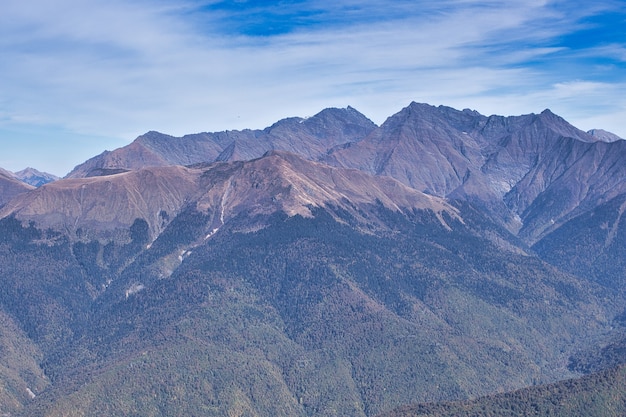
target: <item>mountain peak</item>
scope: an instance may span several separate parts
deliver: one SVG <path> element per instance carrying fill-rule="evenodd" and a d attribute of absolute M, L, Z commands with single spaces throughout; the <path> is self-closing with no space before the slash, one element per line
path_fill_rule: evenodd
<path fill-rule="evenodd" d="M 372 129 L 378 126 L 368 118 L 353 107 L 349 106 L 346 108 L 340 108 L 332 107 L 326 108 L 310 117 L 303 118 L 295 117 L 284 119 L 275 124 L 270 128 L 283 124 L 291 124 L 296 123 L 301 124 L 313 130 L 324 130 L 329 128 L 338 123 L 349 125 L 355 125 L 363 128 Z"/>
<path fill-rule="evenodd" d="M 206 210 L 217 205 L 222 207 L 224 213 L 223 219 L 231 218 L 244 211 L 252 217 L 282 211 L 289 216 L 300 215 L 304 217 L 312 217 L 312 208 L 323 208 L 331 214 L 337 210 L 343 213 L 349 213 L 358 221 L 369 224 L 376 221 L 375 208 L 381 205 L 395 212 L 408 213 L 414 210 L 428 210 L 436 215 L 443 226 L 448 227 L 441 214 L 446 211 L 448 218 L 460 219 L 457 210 L 440 198 L 428 196 L 389 177 L 374 176 L 359 170 L 332 167 L 322 163 L 311 161 L 293 153 L 281 150 L 270 150 L 262 157 L 235 166 L 230 178 L 223 179 L 221 185 L 215 185 L 198 202 L 199 210 Z M 210 169 L 202 176 L 209 178 L 212 174 Z M 222 172 L 224 168 L 217 165 L 213 169 Z"/>
<path fill-rule="evenodd" d="M 602 129 L 593 129 L 586 132 L 598 140 L 603 142 L 610 143 L 622 140 L 624 140 L 624 139 L 615 134 Z"/>
<path fill-rule="evenodd" d="M 252 219 L 280 212 L 293 216 L 312 217 L 312 208 L 322 208 L 332 213 L 336 208 L 370 224 L 377 214 L 369 214 L 366 221 L 362 213 L 380 205 L 397 212 L 408 213 L 416 209 L 431 210 L 446 225 L 440 213 L 447 212 L 449 218 L 458 218 L 457 210 L 441 199 L 425 195 L 390 178 L 372 176 L 362 171 L 331 167 L 321 163 L 310 161 L 287 151 L 271 150 L 262 157 L 244 162 L 221 162 L 190 167 L 175 166 L 146 168 L 103 177 L 65 179 L 14 198 L 0 210 L 0 218 L 12 214 L 21 220 L 34 221 L 39 227 L 74 232 L 80 230 L 93 236 L 108 238 L 115 235 L 116 231 L 129 227 L 138 218 L 146 221 L 151 238 L 158 236 L 163 227 L 163 212 L 169 217 L 176 215 L 186 206 L 193 206 L 203 213 L 218 213 L 209 226 L 209 230 L 220 227 L 243 212 Z"/>
<path fill-rule="evenodd" d="M 40 171 L 30 167 L 28 167 L 20 171 L 14 173 L 14 176 L 18 179 L 30 185 L 37 187 L 55 181 L 59 179 L 56 175 Z"/>
<path fill-rule="evenodd" d="M 544 123 L 546 127 L 566 138 L 570 138 L 578 140 L 582 142 L 595 142 L 596 140 L 592 138 L 589 134 L 575 127 L 560 116 L 556 115 L 550 109 L 546 109 L 536 118 Z"/>
<path fill-rule="evenodd" d="M 159 138 L 164 137 L 169 137 L 171 138 L 172 136 L 153 130 L 151 130 L 137 137 L 136 140 L 149 139 Z"/>

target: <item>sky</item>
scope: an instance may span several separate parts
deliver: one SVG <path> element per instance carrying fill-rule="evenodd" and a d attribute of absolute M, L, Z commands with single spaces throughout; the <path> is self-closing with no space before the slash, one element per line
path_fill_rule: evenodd
<path fill-rule="evenodd" d="M 13 172 L 29 166 L 61 176 L 86 159 L 127 144 L 146 131 L 154 130 L 177 136 L 191 133 L 266 127 L 287 116 L 309 117 L 328 107 L 354 107 L 379 125 L 413 101 L 464 109 L 469 108 L 484 114 L 514 115 L 537 113 L 548 108 L 582 130 L 601 128 L 626 138 L 626 6 L 625 0 L 561 1 L 390 0 L 385 2 L 370 0 L 217 1 L 201 0 L 1 0 L 0 9 L 0 166 Z"/>

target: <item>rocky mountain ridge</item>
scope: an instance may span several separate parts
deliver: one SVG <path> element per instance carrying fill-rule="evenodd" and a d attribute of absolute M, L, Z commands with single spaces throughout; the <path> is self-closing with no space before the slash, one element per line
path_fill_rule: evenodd
<path fill-rule="evenodd" d="M 50 228 L 68 233 L 74 238 L 79 231 L 101 237 L 112 236 L 116 231 L 128 229 L 137 218 L 144 219 L 149 226 L 151 239 L 155 240 L 168 223 L 168 219 L 175 217 L 185 206 L 194 205 L 199 211 L 214 213 L 209 230 L 221 227 L 224 223 L 243 212 L 250 216 L 267 215 L 280 211 L 290 216 L 299 215 L 310 218 L 312 208 L 327 207 L 360 217 L 357 209 L 367 205 L 379 205 L 395 211 L 430 210 L 446 224 L 440 214 L 445 211 L 449 217 L 456 217 L 457 210 L 442 199 L 421 193 L 387 177 L 374 177 L 362 171 L 331 167 L 303 159 L 296 155 L 282 151 L 273 151 L 260 158 L 245 162 L 218 162 L 211 164 L 200 164 L 188 167 L 176 166 L 154 167 L 97 177 L 64 179 L 16 197 L 0 209 L 0 217 L 13 216 L 22 221 L 34 221 L 39 228 Z M 374 222 L 373 218 L 363 219 L 363 223 Z"/>
<path fill-rule="evenodd" d="M 536 115 L 507 117 L 497 116 L 486 117 L 471 111 L 459 111 L 449 108 L 414 103 L 390 118 L 378 129 L 358 143 L 330 153 L 325 160 L 334 165 L 356 168 L 379 175 L 388 175 L 421 191 L 442 197 L 466 199 L 482 205 L 522 237 L 531 243 L 551 230 L 552 225 L 557 225 L 599 201 L 609 199 L 623 192 L 624 164 L 615 164 L 626 157 L 625 141 L 608 144 L 574 127 L 548 110 Z M 559 193 L 562 206 L 544 210 L 546 201 L 551 199 Z M 587 188 L 581 189 L 569 189 L 579 185 Z"/>
<path fill-rule="evenodd" d="M 220 161 L 248 160 L 260 157 L 270 150 L 281 150 L 296 153 L 314 161 L 335 146 L 359 140 L 375 127 L 375 124 L 353 108 L 349 107 L 345 109 L 326 109 L 312 117 L 306 119 L 294 117 L 282 120 L 263 130 L 250 130 L 192 134 L 178 138 L 156 132 L 149 132 L 139 137 L 128 146 L 96 156 L 75 168 L 65 177 L 72 178 L 100 175 L 103 173 L 137 169 L 145 167 L 176 165 L 188 165 L 198 163 Z"/>
<path fill-rule="evenodd" d="M 583 132 L 548 110 L 541 113 L 519 116 L 485 116 L 470 110 L 459 111 L 448 107 L 413 103 L 391 117 L 378 127 L 354 109 L 327 109 L 308 119 L 294 118 L 283 120 L 262 131 L 248 130 L 198 134 L 177 138 L 150 131 L 126 147 L 100 155 L 75 168 L 67 177 L 99 175 L 154 166 L 185 165 L 202 162 L 247 160 L 256 158 L 273 149 L 288 151 L 310 160 L 345 168 L 357 169 L 378 176 L 389 176 L 419 191 L 444 198 L 468 200 L 482 206 L 507 228 L 532 244 L 568 220 L 594 207 L 597 202 L 611 199 L 623 192 L 624 164 L 615 163 L 624 157 L 626 142 L 607 138 L 600 130 Z M 544 210 L 546 202 L 551 200 L 558 194 L 559 206 Z M 583 189 L 571 189 L 582 183 Z"/>
<path fill-rule="evenodd" d="M 8 330 L 0 332 L 0 349 L 7 353 L 0 363 L 0 414 L 31 416 L 96 415 L 181 415 L 374 416 L 407 404 L 459 400 L 571 378 L 626 362 L 621 348 L 626 342 L 626 283 L 625 168 L 624 142 L 580 131 L 550 111 L 522 116 L 484 116 L 474 111 L 413 103 L 377 126 L 353 109 L 328 109 L 308 119 L 287 118 L 266 129 L 197 134 L 177 138 L 150 131 L 126 147 L 99 155 L 77 167 L 68 177 L 34 188 L 0 172 L 0 187 L 7 186 L 0 205 L 0 319 Z"/>

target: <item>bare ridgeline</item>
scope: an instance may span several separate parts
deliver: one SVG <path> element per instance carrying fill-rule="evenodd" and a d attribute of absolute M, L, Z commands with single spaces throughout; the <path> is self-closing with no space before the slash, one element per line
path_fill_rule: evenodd
<path fill-rule="evenodd" d="M 267 129 L 194 134 L 178 138 L 151 131 L 127 146 L 97 156 L 76 167 L 67 177 L 35 188 L 3 170 L 0 177 L 0 413 L 25 416 L 128 415 L 374 416 L 379 415 L 544 415 L 561 409 L 562 415 L 623 415 L 624 393 L 614 388 L 624 380 L 626 304 L 626 227 L 620 218 L 626 209 L 626 142 L 603 130 L 580 131 L 550 111 L 522 116 L 484 116 L 474 111 L 412 103 L 378 127 L 355 109 L 327 109 L 312 117 L 283 119 Z"/>

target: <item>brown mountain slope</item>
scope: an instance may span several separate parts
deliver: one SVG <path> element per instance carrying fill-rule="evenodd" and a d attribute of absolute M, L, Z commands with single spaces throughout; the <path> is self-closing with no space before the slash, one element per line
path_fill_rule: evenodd
<path fill-rule="evenodd" d="M 623 345 L 626 304 L 622 283 L 625 240 L 622 144 L 600 142 L 548 111 L 535 115 L 500 117 L 414 103 L 376 129 L 350 110 L 329 109 L 310 119 L 286 119 L 265 130 L 192 135 L 178 139 L 151 132 L 128 147 L 84 166 L 87 176 L 62 180 L 16 196 L 0 209 L 0 309 L 9 319 L 0 335 L 0 349 L 24 350 L 25 355 L 2 356 L 25 365 L 0 367 L 0 381 L 15 388 L 4 397 L 29 416 L 106 415 L 180 415 L 373 416 L 409 403 L 460 400 L 569 378 L 618 356 Z M 40 370 L 47 376 L 31 402 L 24 395 L 23 385 Z M 604 345 L 611 348 L 598 358 L 593 352 Z M 11 325 L 23 333 L 14 340 Z M 294 152 L 273 149 L 279 145 Z"/>
<path fill-rule="evenodd" d="M 335 220 L 333 208 L 312 210 L 313 217 L 277 215 L 265 217 L 265 228 L 241 233 L 254 219 L 241 214 L 226 221 L 220 230 L 205 240 L 206 227 L 216 218 L 197 206 L 182 213 L 116 277 L 89 307 L 88 325 L 74 325 L 75 337 L 59 356 L 49 357 L 47 370 L 56 384 L 28 407 L 29 415 L 59 416 L 78 410 L 87 415 L 129 413 L 153 415 L 225 415 L 243 410 L 251 415 L 375 415 L 418 398 L 423 401 L 459 399 L 570 376 L 564 364 L 571 351 L 608 326 L 614 308 L 604 301 L 602 290 L 572 276 L 565 275 L 533 257 L 503 252 L 466 228 L 460 221 L 450 220 L 447 228 L 429 211 L 405 215 L 378 207 L 378 215 L 385 215 L 389 229 L 363 233 L 349 225 L 350 215 Z M 98 263 L 98 244 L 93 242 L 92 260 L 81 258 L 83 264 Z M 164 275 L 164 265 L 172 253 L 179 262 Z M 277 160 L 270 169 L 292 169 Z M 212 171 L 205 179 L 216 178 L 225 172 Z M 223 176 L 240 183 L 236 175 Z M 229 169 L 241 164 L 219 166 Z"/>
<path fill-rule="evenodd" d="M 180 167 L 160 167 L 108 176 L 79 179 L 67 179 L 48 184 L 16 198 L 0 210 L 0 217 L 12 215 L 21 220 L 33 220 L 42 228 L 48 227 L 68 233 L 73 237 L 80 228 L 87 232 L 100 233 L 113 232 L 119 229 L 126 229 L 138 218 L 144 218 L 149 224 L 152 235 L 157 234 L 163 222 L 163 213 L 176 213 L 189 197 L 197 191 L 196 179 L 200 172 Z"/>
<path fill-rule="evenodd" d="M 530 242 L 534 242 L 560 226 L 566 221 L 626 192 L 626 166 L 623 162 L 626 158 L 626 142 L 622 141 L 611 143 L 598 142 L 591 144 L 576 143 L 563 139 L 556 142 L 550 156 L 543 157 L 511 191 L 505 198 L 508 205 L 519 214 L 524 222 L 520 235 Z"/>
<path fill-rule="evenodd" d="M 242 213 L 252 216 L 282 211 L 291 216 L 298 214 L 309 217 L 313 207 L 337 207 L 359 217 L 357 206 L 378 204 L 396 211 L 419 209 L 429 209 L 438 214 L 444 211 L 456 218 L 457 210 L 439 198 L 425 195 L 390 178 L 372 176 L 360 171 L 335 168 L 305 160 L 293 154 L 275 151 L 261 158 L 246 162 L 217 163 L 186 168 L 178 166 L 155 167 L 105 176 L 59 180 L 19 196 L 0 210 L 0 218 L 12 215 L 21 220 L 32 220 L 41 228 L 52 228 L 74 235 L 78 232 L 112 237 L 116 231 L 127 229 L 137 219 L 143 219 L 148 223 L 150 234 L 153 240 L 167 224 L 169 219 L 175 217 L 185 205 L 194 204 L 202 211 L 214 213 L 211 229 L 221 227 L 226 221 Z"/>
<path fill-rule="evenodd" d="M 364 140 L 350 146 L 334 150 L 325 161 L 339 165 L 358 169 L 378 175 L 391 176 L 412 187 L 431 194 L 444 197 L 461 185 L 469 169 L 481 165 L 484 158 L 480 153 L 480 147 L 477 142 L 447 121 L 444 114 L 426 105 L 412 103 L 411 105 L 391 117 Z M 475 116 L 461 113 L 461 125 L 473 123 Z"/>
<path fill-rule="evenodd" d="M 374 177 L 357 170 L 338 169 L 322 164 L 308 161 L 290 153 L 275 151 L 261 158 L 245 163 L 222 184 L 225 189 L 213 186 L 198 201 L 198 208 L 212 208 L 219 207 L 224 210 L 226 220 L 245 209 L 249 215 L 268 214 L 280 210 L 291 216 L 298 214 L 309 218 L 313 207 L 334 207 L 343 209 L 358 217 L 355 208 L 366 204 L 381 204 L 385 207 L 397 211 L 416 209 L 429 209 L 436 213 L 446 211 L 451 215 L 456 216 L 456 210 L 441 199 L 425 195 L 401 184 L 390 178 Z M 205 175 L 211 177 L 210 169 Z"/>
<path fill-rule="evenodd" d="M 0 168 L 0 206 L 7 203 L 9 201 L 14 197 L 18 195 L 26 192 L 35 188 L 17 179 L 10 173 Z"/>

